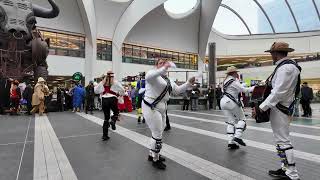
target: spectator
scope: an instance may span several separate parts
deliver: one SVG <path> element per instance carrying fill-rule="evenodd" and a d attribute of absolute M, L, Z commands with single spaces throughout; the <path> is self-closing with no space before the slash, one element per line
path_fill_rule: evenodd
<path fill-rule="evenodd" d="M 84 99 L 85 95 L 85 91 L 81 84 L 78 84 L 73 90 L 73 112 L 80 112 L 82 104 L 83 104 Z"/>
<path fill-rule="evenodd" d="M 49 90 L 48 86 L 45 85 L 45 81 L 41 76 L 40 78 L 39 76 L 38 81 L 34 88 L 34 92 L 32 96 L 32 100 L 33 110 L 32 108 L 31 113 L 36 113 L 38 110 L 40 116 L 43 115 L 43 114 L 45 110 L 45 94 L 46 96 L 49 92 Z"/>
<path fill-rule="evenodd" d="M 303 112 L 304 112 L 302 116 L 304 117 L 308 117 L 312 116 L 312 110 L 310 104 L 313 98 L 313 92 L 312 88 L 308 87 L 308 83 L 306 82 L 304 82 L 301 89 L 301 97 L 300 102 L 302 106 L 303 110 Z"/>
<path fill-rule="evenodd" d="M 25 82 L 26 86 L 25 89 L 23 93 L 23 97 L 27 102 L 27 110 L 26 114 L 29 115 L 31 115 L 32 105 L 32 99 L 33 89 L 29 81 L 28 80 Z"/>
<path fill-rule="evenodd" d="M 196 111 L 198 108 L 198 104 L 200 93 L 200 91 L 197 85 L 194 85 L 194 86 L 191 92 L 191 109 L 192 111 Z"/>
<path fill-rule="evenodd" d="M 9 96 L 9 92 L 7 90 L 8 82 L 7 80 L 3 75 L 2 71 L 0 71 L 0 114 L 4 114 L 4 112 L 6 105 L 7 100 L 8 102 Z"/>
<path fill-rule="evenodd" d="M 86 107 L 85 112 L 87 115 L 89 110 L 91 114 L 93 114 L 94 104 L 95 93 L 94 92 L 94 82 L 92 81 L 90 81 L 88 86 L 86 88 Z"/>
<path fill-rule="evenodd" d="M 135 101 L 136 95 L 136 90 L 134 86 L 132 84 L 131 86 L 131 90 L 129 95 L 131 99 L 132 103 L 133 110 L 137 109 L 136 108 L 136 99 Z"/>
<path fill-rule="evenodd" d="M 214 94 L 214 90 L 212 86 L 210 86 L 208 90 L 208 96 L 209 106 L 209 110 L 212 109 L 213 109 Z"/>
<path fill-rule="evenodd" d="M 18 88 L 19 82 L 20 81 L 14 80 L 11 85 L 10 92 L 10 109 L 11 115 L 17 115 L 18 110 L 19 108 L 19 104 L 21 97 L 21 92 L 19 86 Z"/>
<path fill-rule="evenodd" d="M 183 105 L 182 110 L 184 111 L 185 110 L 189 110 L 189 103 L 190 99 L 189 96 L 189 92 L 187 91 L 183 93 Z"/>
<path fill-rule="evenodd" d="M 217 105 L 219 109 L 220 111 L 221 109 L 220 103 L 223 93 L 222 95 L 222 90 L 220 85 L 219 84 L 217 88 L 216 89 L 216 93 Z"/>
<path fill-rule="evenodd" d="M 57 87 L 57 97 L 58 111 L 63 112 L 64 110 L 64 94 L 63 90 L 59 87 L 58 89 Z"/>
<path fill-rule="evenodd" d="M 171 130 L 171 127 L 169 118 L 167 110 L 166 111 L 166 125 L 164 131 L 167 131 Z"/>
<path fill-rule="evenodd" d="M 65 97 L 64 95 L 65 99 L 65 105 L 64 109 L 67 110 L 73 109 L 72 108 L 72 93 L 73 89 L 71 89 L 65 88 Z"/>

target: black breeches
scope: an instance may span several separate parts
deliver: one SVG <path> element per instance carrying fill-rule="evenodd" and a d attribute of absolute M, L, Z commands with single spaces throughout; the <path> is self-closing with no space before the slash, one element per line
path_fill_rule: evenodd
<path fill-rule="evenodd" d="M 109 121 L 110 119 L 110 110 L 112 110 L 114 115 L 111 117 L 112 121 L 116 122 L 119 116 L 119 112 L 117 102 L 118 102 L 116 97 L 111 97 L 107 98 L 102 98 L 102 109 L 104 113 L 103 133 L 103 136 L 108 136 L 108 129 L 110 125 Z"/>

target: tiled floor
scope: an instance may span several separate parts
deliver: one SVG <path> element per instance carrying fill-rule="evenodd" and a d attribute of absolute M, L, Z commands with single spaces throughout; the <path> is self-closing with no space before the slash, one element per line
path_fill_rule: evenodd
<path fill-rule="evenodd" d="M 151 163 L 147 161 L 150 132 L 146 124 L 137 124 L 135 113 L 122 114 L 120 122 L 118 122 L 116 131 L 110 131 L 110 140 L 104 143 L 100 140 L 102 133 L 103 112 L 97 112 L 93 115 L 75 114 L 70 112 L 56 113 L 50 113 L 46 116 L 41 117 L 17 116 L 0 116 L 0 179 L 9 180 L 56 179 L 103 180 L 107 179 L 120 180 L 147 180 L 156 179 L 167 180 L 184 179 L 188 180 L 199 179 L 273 179 L 266 174 L 269 169 L 275 169 L 280 166 L 275 152 L 270 124 L 257 124 L 252 120 L 248 119 L 248 127 L 244 136 L 247 146 L 235 151 L 226 150 L 227 138 L 225 133 L 224 114 L 220 111 L 201 111 L 195 112 L 183 111 L 170 111 L 169 115 L 172 127 L 171 131 L 164 133 L 162 154 L 166 157 L 167 170 L 160 171 L 152 167 Z M 296 163 L 302 180 L 319 180 L 320 158 L 320 119 L 315 116 L 311 119 L 297 118 L 291 126 L 292 139 L 295 149 Z"/>

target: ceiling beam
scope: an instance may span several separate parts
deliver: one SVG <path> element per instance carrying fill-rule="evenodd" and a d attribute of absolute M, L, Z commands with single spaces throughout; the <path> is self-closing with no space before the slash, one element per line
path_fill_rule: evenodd
<path fill-rule="evenodd" d="M 269 23 L 270 27 L 271 27 L 274 34 L 276 33 L 273 25 L 268 15 L 261 4 L 256 0 L 253 0 L 259 7 L 267 19 Z"/>
<path fill-rule="evenodd" d="M 250 29 L 245 21 L 240 15 L 241 14 L 238 14 L 235 10 L 228 6 L 224 4 L 221 4 L 220 6 L 227 9 L 236 15 L 242 22 L 245 26 L 250 36 L 251 35 L 253 34 L 251 32 Z"/>
<path fill-rule="evenodd" d="M 289 0 L 285 0 L 285 2 L 292 16 L 296 26 L 297 30 L 297 32 L 300 32 L 300 29 L 297 22 L 296 18 L 290 5 L 288 1 Z"/>

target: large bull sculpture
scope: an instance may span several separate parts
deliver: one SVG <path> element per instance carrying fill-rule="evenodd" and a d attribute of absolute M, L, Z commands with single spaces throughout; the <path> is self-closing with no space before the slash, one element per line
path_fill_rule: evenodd
<path fill-rule="evenodd" d="M 48 0 L 51 6 L 51 9 L 44 8 L 38 5 L 30 3 L 30 0 L 0 0 L 0 72 L 7 77 L 20 79 L 28 75 L 28 76 L 32 75 L 35 79 L 40 76 L 47 77 L 48 73 L 48 68 L 46 60 L 49 50 L 48 52 L 49 41 L 45 41 L 36 27 L 36 17 L 47 18 L 52 18 L 57 17 L 60 11 L 54 0 Z"/>

